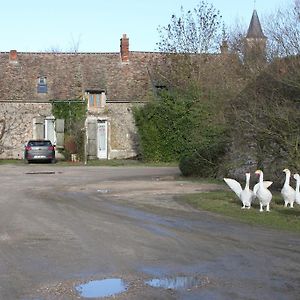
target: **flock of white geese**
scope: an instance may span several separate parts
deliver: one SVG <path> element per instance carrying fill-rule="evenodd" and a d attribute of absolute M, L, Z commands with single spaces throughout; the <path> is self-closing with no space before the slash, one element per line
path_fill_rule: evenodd
<path fill-rule="evenodd" d="M 264 181 L 263 174 L 262 170 L 256 170 L 255 174 L 259 175 L 259 182 L 254 186 L 252 191 L 250 188 L 250 173 L 246 173 L 246 184 L 243 190 L 240 183 L 233 179 L 227 178 L 223 179 L 230 188 L 239 198 L 243 204 L 242 209 L 251 209 L 251 204 L 255 198 L 258 198 L 260 206 L 260 212 L 263 212 L 265 206 L 268 213 L 270 210 L 270 203 L 272 199 L 272 194 L 268 189 L 273 182 L 271 181 Z M 295 189 L 290 185 L 290 181 L 291 173 L 289 169 L 285 169 L 282 171 L 286 174 L 284 184 L 281 190 L 281 194 L 283 198 L 284 203 L 284 207 L 288 207 L 293 208 L 295 202 L 300 205 L 300 174 L 294 174 L 293 176 L 296 181 L 296 185 Z"/>

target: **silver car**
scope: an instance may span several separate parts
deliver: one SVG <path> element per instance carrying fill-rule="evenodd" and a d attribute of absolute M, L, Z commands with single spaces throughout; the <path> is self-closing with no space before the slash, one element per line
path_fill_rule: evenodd
<path fill-rule="evenodd" d="M 29 140 L 27 144 L 25 146 L 24 156 L 25 160 L 29 163 L 34 161 L 49 162 L 54 163 L 55 161 L 55 148 L 52 144 L 50 140 Z"/>

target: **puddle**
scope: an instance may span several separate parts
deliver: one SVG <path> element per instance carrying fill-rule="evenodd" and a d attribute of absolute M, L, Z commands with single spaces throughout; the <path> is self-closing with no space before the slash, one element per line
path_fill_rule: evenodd
<path fill-rule="evenodd" d="M 122 279 L 114 278 L 110 278 L 112 279 L 95 280 L 87 282 L 89 283 L 77 285 L 75 288 L 79 295 L 86 298 L 90 298 L 109 297 L 114 296 L 123 292 L 127 290 L 127 286 Z"/>
<path fill-rule="evenodd" d="M 107 189 L 98 189 L 97 192 L 102 193 L 108 193 L 111 192 Z"/>
<path fill-rule="evenodd" d="M 55 174 L 55 172 L 53 171 L 34 171 L 32 172 L 26 172 L 25 174 L 29 175 L 33 175 L 46 174 Z"/>
<path fill-rule="evenodd" d="M 209 283 L 208 278 L 202 278 L 199 276 L 179 276 L 177 277 L 168 277 L 160 279 L 159 278 L 146 281 L 145 283 L 150 286 L 153 287 L 168 289 L 179 290 L 183 290 L 183 289 L 187 290 L 198 287 L 203 286 Z"/>

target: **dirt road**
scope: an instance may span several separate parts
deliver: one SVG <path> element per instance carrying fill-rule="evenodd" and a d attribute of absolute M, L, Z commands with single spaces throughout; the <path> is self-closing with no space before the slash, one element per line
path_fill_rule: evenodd
<path fill-rule="evenodd" d="M 176 201 L 177 195 L 218 188 L 214 186 L 174 180 L 179 171 L 175 168 L 151 168 L 67 167 L 34 164 L 25 166 L 1 165 L 0 171 L 0 300 L 17 300 L 86 299 L 76 291 L 75 287 L 90 281 L 111 278 L 121 278 L 126 284 L 126 291 L 115 295 L 113 299 L 278 299 L 299 299 L 300 287 L 300 236 L 237 223 L 229 219 L 193 209 Z M 194 285 L 174 288 L 154 287 L 146 283 L 151 280 L 174 282 L 182 278 L 193 279 Z"/>

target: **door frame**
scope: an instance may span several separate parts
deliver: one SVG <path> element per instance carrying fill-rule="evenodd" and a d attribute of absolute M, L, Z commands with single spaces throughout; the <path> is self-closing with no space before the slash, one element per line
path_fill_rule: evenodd
<path fill-rule="evenodd" d="M 53 116 L 49 116 L 44 119 L 44 138 L 46 139 L 50 139 L 53 144 L 56 145 L 56 141 L 57 139 L 56 134 L 55 121 L 55 117 Z M 52 123 L 53 125 L 53 140 L 49 138 L 49 135 L 47 123 Z"/>
<path fill-rule="evenodd" d="M 97 122 L 97 158 L 100 159 L 108 159 L 108 120 L 106 119 L 98 119 Z M 99 146 L 100 140 L 100 132 L 99 130 L 101 125 L 102 127 L 104 123 L 104 127 L 105 145 L 105 150 L 101 150 Z"/>

